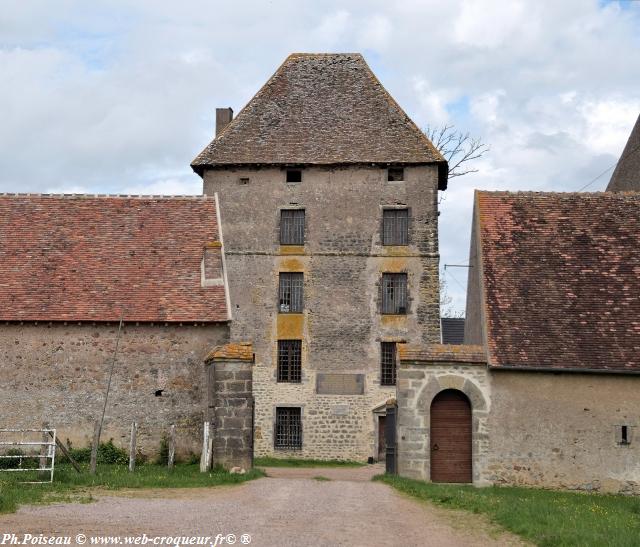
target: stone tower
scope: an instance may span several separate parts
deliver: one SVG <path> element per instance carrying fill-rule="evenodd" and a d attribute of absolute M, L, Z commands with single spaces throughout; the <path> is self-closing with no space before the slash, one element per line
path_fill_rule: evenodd
<path fill-rule="evenodd" d="M 219 194 L 232 315 L 231 339 L 254 342 L 253 389 L 255 400 L 255 455 L 362 460 L 382 454 L 386 399 L 395 396 L 396 342 L 426 344 L 439 341 L 439 306 L 437 210 L 437 191 L 447 188 L 447 162 L 387 92 L 359 54 L 291 54 L 234 120 L 231 109 L 218 109 L 216 138 L 193 160 L 192 167 L 203 179 L 204 194 Z"/>

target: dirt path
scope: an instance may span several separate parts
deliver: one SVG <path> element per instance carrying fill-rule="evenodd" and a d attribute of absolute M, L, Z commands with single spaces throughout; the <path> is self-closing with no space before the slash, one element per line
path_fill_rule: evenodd
<path fill-rule="evenodd" d="M 210 536 L 234 534 L 240 546 L 242 534 L 251 534 L 251 546 L 439 546 L 522 545 L 514 537 L 504 534 L 495 537 L 487 524 L 475 515 L 453 513 L 409 500 L 382 483 L 338 480 L 319 480 L 311 478 L 264 478 L 235 487 L 208 488 L 177 490 L 147 490 L 120 492 L 115 495 L 100 494 L 97 502 L 88 504 L 64 504 L 21 508 L 16 514 L 0 516 L 0 533 L 62 535 L 74 536 L 79 533 L 89 536 Z M 328 469 L 314 469 L 313 476 L 327 476 Z"/>

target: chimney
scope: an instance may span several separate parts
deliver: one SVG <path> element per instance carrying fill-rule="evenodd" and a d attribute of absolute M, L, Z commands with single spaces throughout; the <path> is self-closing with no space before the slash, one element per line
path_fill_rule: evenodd
<path fill-rule="evenodd" d="M 225 127 L 232 121 L 233 117 L 233 109 L 229 108 L 216 108 L 216 137 L 220 134 Z"/>

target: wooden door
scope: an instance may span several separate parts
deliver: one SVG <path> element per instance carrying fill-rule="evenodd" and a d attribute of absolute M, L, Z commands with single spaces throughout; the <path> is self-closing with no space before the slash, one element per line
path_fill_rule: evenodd
<path fill-rule="evenodd" d="M 379 420 L 378 427 L 378 461 L 384 461 L 386 457 L 386 445 L 385 430 L 386 416 L 381 416 L 377 419 Z"/>
<path fill-rule="evenodd" d="M 465 394 L 459 391 L 450 389 L 440 392 L 433 400 L 431 407 L 430 447 L 431 465 L 431 482 L 467 483 L 472 482 L 472 422 L 471 405 Z"/>

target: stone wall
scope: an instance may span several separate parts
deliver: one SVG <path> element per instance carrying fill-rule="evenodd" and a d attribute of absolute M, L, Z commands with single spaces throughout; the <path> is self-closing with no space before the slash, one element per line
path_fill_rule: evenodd
<path fill-rule="evenodd" d="M 398 372 L 398 467 L 400 475 L 423 480 L 430 480 L 429 412 L 432 400 L 442 389 L 456 389 L 465 393 L 471 402 L 473 426 L 472 458 L 474 485 L 505 484 L 606 492 L 640 493 L 640 469 L 637 464 L 640 450 L 640 434 L 638 412 L 640 405 L 640 377 L 608 374 L 556 373 L 513 371 L 494 371 L 479 363 L 464 363 L 469 357 L 434 355 L 434 351 L 448 346 L 432 346 L 427 351 L 411 353 L 401 349 L 401 365 Z M 621 425 L 627 425 L 630 444 L 621 443 Z M 449 348 L 466 348 L 475 346 L 449 346 Z"/>
<path fill-rule="evenodd" d="M 100 416 L 118 329 L 118 323 L 102 324 L 25 323 L 21 324 L 4 324 L 0 330 L 0 401 L 0 427 L 30 428 L 39 427 L 45 420 L 58 430 L 58 436 L 64 443 L 68 438 L 75 447 L 89 446 L 93 435 L 94 423 Z M 206 406 L 206 383 L 203 359 L 212 347 L 228 340 L 228 328 L 224 325 L 135 325 L 125 324 L 122 331 L 102 436 L 103 441 L 113 438 L 117 446 L 128 447 L 131 421 L 139 422 L 138 447 L 144 454 L 153 455 L 158 451 L 161 437 L 172 423 L 176 425 L 178 456 L 201 452 L 201 434 Z"/>
<path fill-rule="evenodd" d="M 302 406 L 303 448 L 296 456 L 320 458 L 364 459 L 375 454 L 377 424 L 373 410 L 395 394 L 395 387 L 380 386 L 380 341 L 403 341 L 427 343 L 439 340 L 438 250 L 437 241 L 437 168 L 429 166 L 405 168 L 405 182 L 386 182 L 386 169 L 377 167 L 319 168 L 303 169 L 302 183 L 285 183 L 285 170 L 274 168 L 250 170 L 208 170 L 204 177 L 204 192 L 219 194 L 233 318 L 232 340 L 253 340 L 256 357 L 253 388 L 256 400 L 255 455 L 292 455 L 272 448 L 275 407 L 293 405 Z M 404 272 L 408 273 L 410 307 L 408 316 L 383 316 L 379 314 L 380 282 L 382 272 Z M 277 339 L 302 339 L 302 381 L 299 385 L 276 382 Z M 381 246 L 382 210 L 391 206 L 407 206 L 410 210 L 410 245 L 403 247 Z M 304 272 L 304 312 L 300 314 L 280 314 L 277 308 L 278 272 Z M 315 392 L 318 371 L 365 374 L 364 395 L 320 395 Z M 306 209 L 305 246 L 279 246 L 279 210 L 292 207 Z M 249 180 L 249 184 L 240 184 L 240 178 Z"/>
<path fill-rule="evenodd" d="M 518 372 L 496 371 L 491 373 L 492 393 L 492 407 L 488 425 L 490 432 L 489 455 L 484 476 L 488 482 L 503 484 L 516 484 L 595 491 L 633 493 L 640 494 L 640 415 L 640 377 L 602 374 Z M 619 429 L 621 425 L 628 425 L 631 443 L 627 445 L 619 444 Z"/>

